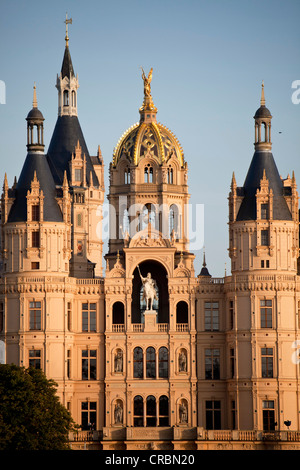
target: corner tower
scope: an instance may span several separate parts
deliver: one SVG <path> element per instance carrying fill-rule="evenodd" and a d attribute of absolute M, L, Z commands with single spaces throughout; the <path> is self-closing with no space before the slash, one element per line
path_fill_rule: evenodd
<path fill-rule="evenodd" d="M 254 115 L 255 125 L 255 150 L 243 187 L 238 187 L 233 174 L 229 199 L 229 254 L 231 258 L 231 275 L 225 278 L 225 291 L 228 316 L 228 327 L 226 333 L 226 349 L 231 352 L 233 368 L 227 383 L 230 402 L 234 403 L 237 420 L 236 425 L 237 429 L 265 429 L 266 424 L 264 420 L 271 416 L 267 429 L 279 431 L 285 429 L 284 420 L 298 409 L 297 384 L 298 368 L 290 358 L 298 335 L 295 329 L 296 307 L 295 285 L 297 277 L 297 260 L 299 253 L 298 230 L 298 194 L 294 175 L 283 180 L 280 176 L 272 154 L 271 135 L 271 112 L 265 107 L 264 85 L 262 85 L 261 105 Z"/>
<path fill-rule="evenodd" d="M 229 252 L 232 264 L 232 272 L 241 272 L 264 269 L 274 270 L 286 272 L 296 272 L 298 253 L 298 194 L 294 175 L 285 179 L 280 177 L 272 152 L 271 135 L 271 112 L 265 107 L 264 84 L 262 84 L 261 106 L 254 115 L 255 125 L 255 151 L 243 186 L 238 188 L 234 174 L 231 183 L 231 191 L 229 197 Z"/>
<path fill-rule="evenodd" d="M 66 18 L 65 50 L 60 74 L 57 76 L 56 87 L 58 91 L 58 117 L 48 149 L 47 158 L 56 186 L 62 189 L 64 185 L 68 186 L 71 199 L 71 211 L 72 231 L 71 235 L 72 253 L 70 264 L 70 275 L 79 278 L 98 277 L 102 275 L 102 244 L 101 229 L 102 217 L 100 208 L 102 207 L 104 196 L 104 165 L 101 153 L 100 146 L 96 156 L 90 156 L 78 118 L 78 108 L 77 91 L 79 87 L 78 78 L 74 71 L 69 46 L 68 25 L 73 21 Z"/>

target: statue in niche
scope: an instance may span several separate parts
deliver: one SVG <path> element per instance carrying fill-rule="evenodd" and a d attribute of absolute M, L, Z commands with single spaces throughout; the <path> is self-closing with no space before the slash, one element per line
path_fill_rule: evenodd
<path fill-rule="evenodd" d="M 179 419 L 181 424 L 187 423 L 188 417 L 187 409 L 187 405 L 186 405 L 185 401 L 182 401 L 179 406 Z"/>
<path fill-rule="evenodd" d="M 187 359 L 186 352 L 184 350 L 179 353 L 179 372 L 187 372 Z"/>
<path fill-rule="evenodd" d="M 156 281 L 151 277 L 151 273 L 148 273 L 146 278 L 141 275 L 140 269 L 138 264 L 138 269 L 143 285 L 143 293 L 142 300 L 146 300 L 146 310 L 152 310 L 153 303 L 153 299 L 158 300 L 157 298 L 155 286 L 156 286 Z"/>
<path fill-rule="evenodd" d="M 121 350 L 118 350 L 116 354 L 115 355 L 115 372 L 118 373 L 122 373 L 123 371 L 123 354 Z"/>
<path fill-rule="evenodd" d="M 117 402 L 115 406 L 114 412 L 114 416 L 115 424 L 122 424 L 123 422 L 123 409 L 120 403 L 121 402 Z"/>

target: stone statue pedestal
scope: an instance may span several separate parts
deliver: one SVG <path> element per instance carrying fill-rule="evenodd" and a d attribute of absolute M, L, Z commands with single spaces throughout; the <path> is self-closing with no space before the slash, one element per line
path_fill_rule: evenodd
<path fill-rule="evenodd" d="M 157 312 L 154 310 L 146 310 L 143 312 L 144 322 L 144 331 L 157 331 Z"/>

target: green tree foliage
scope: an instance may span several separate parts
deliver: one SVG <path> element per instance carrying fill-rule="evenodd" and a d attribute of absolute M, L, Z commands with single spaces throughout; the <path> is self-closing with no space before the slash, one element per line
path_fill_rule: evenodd
<path fill-rule="evenodd" d="M 0 450 L 64 450 L 69 448 L 68 434 L 75 426 L 70 414 L 60 402 L 56 392 L 57 384 L 52 380 L 48 380 L 41 370 L 31 368 L 27 369 L 12 365 L 0 364 Z"/>

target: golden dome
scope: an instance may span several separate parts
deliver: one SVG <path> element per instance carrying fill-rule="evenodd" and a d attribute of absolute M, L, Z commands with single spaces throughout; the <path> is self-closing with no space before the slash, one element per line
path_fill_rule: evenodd
<path fill-rule="evenodd" d="M 127 157 L 130 162 L 138 165 L 140 160 L 146 156 L 152 156 L 161 164 L 169 159 L 173 155 L 178 159 L 181 167 L 184 167 L 184 156 L 182 147 L 174 134 L 166 127 L 160 123 L 156 123 L 156 116 L 157 110 L 153 103 L 151 94 L 150 83 L 152 76 L 152 68 L 147 78 L 143 72 L 142 77 L 144 81 L 144 101 L 142 106 L 139 111 L 141 116 L 140 122 L 130 127 L 120 138 L 117 145 L 114 150 L 113 155 L 113 166 L 116 166 L 118 162 L 123 155 Z"/>
<path fill-rule="evenodd" d="M 147 155 L 151 155 L 153 157 L 161 164 L 169 159 L 173 155 L 175 155 L 179 161 L 181 166 L 184 166 L 184 157 L 183 150 L 175 135 L 166 127 L 159 123 L 153 122 L 141 122 L 134 125 L 125 132 L 119 140 L 113 154 L 113 166 L 116 166 L 123 154 L 127 157 L 130 162 L 138 165 L 140 160 Z"/>

